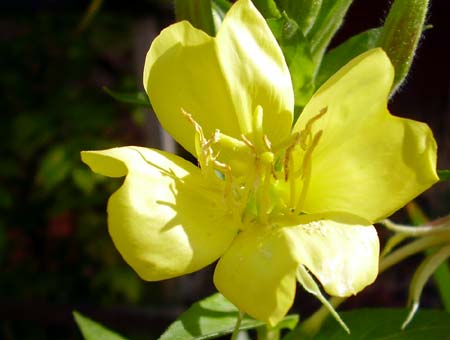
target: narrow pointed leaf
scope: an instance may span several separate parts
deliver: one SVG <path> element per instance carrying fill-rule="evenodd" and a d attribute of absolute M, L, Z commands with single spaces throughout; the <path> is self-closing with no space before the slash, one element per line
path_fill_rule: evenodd
<path fill-rule="evenodd" d="M 379 40 L 379 46 L 385 50 L 394 66 L 395 70 L 395 76 L 392 91 L 393 94 L 401 85 L 407 75 L 413 60 L 421 34 L 424 28 L 424 24 L 428 7 L 429 0 L 396 0 L 391 7 L 382 30 Z"/>
<path fill-rule="evenodd" d="M 78 312 L 74 310 L 73 315 L 75 320 L 85 340 L 126 340 L 126 338 L 122 336 L 115 332 L 108 329 L 104 326 L 90 319 Z"/>
<path fill-rule="evenodd" d="M 440 179 L 440 181 L 449 181 L 450 179 L 450 170 L 438 170 L 438 175 Z"/>
<path fill-rule="evenodd" d="M 194 304 L 173 323 L 168 328 L 161 336 L 158 340 L 200 340 L 217 338 L 232 333 L 236 324 L 239 312 L 238 309 L 220 294 L 216 293 Z M 240 326 L 240 330 L 245 330 L 265 326 L 263 322 L 255 320 L 245 315 Z M 289 315 L 277 325 L 290 329 L 294 328 L 298 321 L 298 315 Z"/>
<path fill-rule="evenodd" d="M 150 107 L 150 103 L 148 99 L 148 96 L 143 92 L 137 92 L 127 93 L 117 92 L 112 90 L 105 86 L 103 89 L 105 92 L 118 101 L 125 103 L 132 104 L 140 106 Z"/>
<path fill-rule="evenodd" d="M 439 266 L 442 263 L 447 260 L 450 256 L 450 245 L 442 248 L 435 253 L 429 256 L 424 260 L 416 271 L 414 275 L 410 285 L 409 298 L 408 298 L 413 307 L 406 320 L 402 325 L 403 330 L 410 322 L 418 309 L 419 304 L 421 295 L 424 287 L 427 282 L 431 276 Z"/>
<path fill-rule="evenodd" d="M 226 0 L 212 0 L 212 6 L 216 6 L 215 7 L 220 9 L 221 11 L 225 13 L 229 10 L 232 5 L 232 4 L 230 1 Z"/>
<path fill-rule="evenodd" d="M 314 25 L 313 26 L 307 35 L 311 43 L 311 51 L 315 65 L 319 65 L 323 55 L 331 40 L 342 24 L 346 13 L 353 0 L 323 0 L 321 8 Z"/>
<path fill-rule="evenodd" d="M 314 84 L 313 80 L 314 70 L 314 66 L 311 55 L 309 42 L 306 39 L 295 21 L 286 16 L 276 19 L 269 19 L 268 23 L 278 42 L 282 50 L 291 75 L 291 78 L 294 91 L 295 104 L 296 108 L 295 113 L 295 118 L 297 118 L 297 113 L 304 107 L 311 97 L 314 91 Z"/>
<path fill-rule="evenodd" d="M 433 278 L 437 286 L 442 303 L 446 311 L 450 313 L 450 291 L 448 287 L 450 287 L 450 270 L 448 262 L 443 261 L 439 266 L 433 273 Z M 425 224 L 429 221 L 427 217 L 421 208 L 413 201 L 406 206 L 406 210 L 411 220 L 414 225 L 421 225 Z M 430 249 L 425 253 L 430 254 Z"/>
<path fill-rule="evenodd" d="M 319 287 L 311 275 L 305 268 L 303 265 L 300 265 L 298 269 L 297 276 L 298 281 L 303 288 L 308 292 L 313 295 L 327 308 L 330 313 L 345 331 L 350 335 L 350 330 L 330 303 L 323 295 Z"/>
<path fill-rule="evenodd" d="M 414 200 L 406 206 L 406 210 L 408 214 L 409 219 L 411 220 L 412 224 L 416 226 L 423 225 L 429 222 L 428 218 L 418 204 L 416 204 Z"/>
<path fill-rule="evenodd" d="M 314 24 L 322 4 L 322 0 L 304 0 L 300 1 L 284 0 L 278 0 L 281 9 L 285 11 L 292 19 L 296 21 L 305 36 Z"/>
<path fill-rule="evenodd" d="M 276 18 L 280 17 L 281 14 L 279 10 L 275 1 L 276 0 L 252 0 L 254 4 L 262 15 L 266 18 Z"/>
<path fill-rule="evenodd" d="M 212 12 L 214 23 L 216 30 L 218 30 L 227 12 L 230 8 L 232 4 L 229 1 L 225 0 L 212 0 L 211 5 Z"/>
<path fill-rule="evenodd" d="M 334 74 L 342 67 L 352 59 L 361 54 L 377 46 L 378 40 L 381 32 L 381 28 L 374 28 L 363 32 L 350 38 L 335 48 L 325 54 L 321 64 L 317 75 L 315 84 L 318 89 L 326 80 Z"/>
<path fill-rule="evenodd" d="M 393 249 L 407 238 L 408 238 L 408 235 L 402 234 L 397 233 L 390 237 L 386 243 L 381 253 L 381 257 L 383 257 L 389 254 Z"/>

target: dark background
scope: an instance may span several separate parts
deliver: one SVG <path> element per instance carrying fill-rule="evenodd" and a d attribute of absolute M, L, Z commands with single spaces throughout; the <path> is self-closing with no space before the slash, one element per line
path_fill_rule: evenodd
<path fill-rule="evenodd" d="M 141 281 L 123 261 L 113 246 L 107 233 L 105 207 L 108 196 L 121 183 L 94 175 L 80 162 L 79 151 L 131 144 L 157 147 L 161 146 L 161 138 L 151 115 L 146 109 L 117 102 L 101 89 L 106 86 L 117 91 L 130 92 L 140 89 L 143 58 L 154 34 L 174 20 L 170 1 L 104 1 L 102 8 L 83 30 L 80 25 L 89 1 L 28 1 L 0 2 L 0 115 L 0 339 L 80 339 L 70 312 L 75 309 L 120 331 L 134 339 L 154 338 L 192 302 L 214 291 L 211 278 L 212 268 L 181 278 L 164 282 L 150 283 Z M 448 17 L 450 3 L 445 0 L 433 0 L 428 21 L 434 27 L 426 31 L 408 80 L 389 105 L 393 114 L 426 122 L 432 127 L 439 145 L 439 169 L 450 169 L 450 25 Z M 418 256 L 383 274 L 375 284 L 348 302 L 344 307 L 373 306 L 403 306 L 406 302 L 408 282 L 421 257 Z M 334 45 L 363 30 L 379 26 L 388 9 L 388 1 L 355 0 L 348 14 L 346 22 L 334 40 Z M 432 219 L 449 213 L 450 189 L 448 184 L 439 184 L 417 200 Z M 311 313 L 319 304 L 304 292 L 299 292 L 293 311 Z M 434 287 L 430 283 L 423 300 L 423 306 L 440 307 Z M 394 218 L 399 221 L 408 222 L 406 214 L 401 211 Z"/>

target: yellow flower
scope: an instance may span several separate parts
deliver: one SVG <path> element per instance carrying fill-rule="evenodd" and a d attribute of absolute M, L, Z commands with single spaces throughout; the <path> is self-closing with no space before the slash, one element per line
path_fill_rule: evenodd
<path fill-rule="evenodd" d="M 128 147 L 82 152 L 82 158 L 95 172 L 112 177 L 126 176 L 124 183 L 111 197 L 108 204 L 108 225 L 112 239 L 127 263 L 145 280 L 163 280 L 196 271 L 218 259 L 213 280 L 219 291 L 245 313 L 273 325 L 283 318 L 293 303 L 296 281 L 305 282 L 303 275 L 311 271 L 329 294 L 339 296 L 355 294 L 374 281 L 378 272 L 379 241 L 372 223 L 389 215 L 436 182 L 436 144 L 426 124 L 391 116 L 386 107 L 394 73 L 390 60 L 381 49 L 374 49 L 352 60 L 322 86 L 314 95 L 292 129 L 294 101 L 290 75 L 281 51 L 263 18 L 248 0 L 239 0 L 230 9 L 216 37 L 211 37 L 186 22 L 179 22 L 162 31 L 152 44 L 147 56 L 144 73 L 144 85 L 159 119 L 166 130 L 186 149 L 197 157 L 200 168 L 170 153 L 141 147 Z"/>

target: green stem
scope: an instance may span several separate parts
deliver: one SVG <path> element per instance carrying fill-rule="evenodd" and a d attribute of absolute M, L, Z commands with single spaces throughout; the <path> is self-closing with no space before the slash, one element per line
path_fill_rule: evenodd
<path fill-rule="evenodd" d="M 442 234 L 424 237 L 408 244 L 391 253 L 380 260 L 379 269 L 379 274 L 410 256 L 423 251 L 431 247 L 450 241 L 450 232 L 440 233 Z M 323 306 L 307 319 L 298 327 L 294 331 L 295 334 L 305 336 L 313 337 L 319 330 L 329 314 L 329 310 L 324 306 Z M 329 301 L 331 305 L 335 308 L 347 300 L 347 297 L 332 297 Z"/>
<path fill-rule="evenodd" d="M 187 20 L 195 27 L 202 30 L 211 36 L 215 35 L 216 31 L 213 18 L 210 0 L 175 0 L 174 4 L 175 6 L 175 14 L 177 21 Z"/>
<path fill-rule="evenodd" d="M 276 328 L 269 328 L 268 326 L 264 326 L 257 329 L 257 339 L 260 340 L 279 340 L 280 338 L 280 330 Z"/>
<path fill-rule="evenodd" d="M 442 234 L 424 237 L 408 244 L 402 247 L 381 259 L 379 269 L 379 273 L 381 273 L 385 270 L 398 263 L 408 257 L 412 255 L 425 250 L 434 246 L 450 241 L 450 231 Z"/>
<path fill-rule="evenodd" d="M 244 317 L 244 313 L 240 311 L 239 310 L 238 318 L 236 322 L 236 324 L 231 337 L 231 340 L 236 340 L 240 330 L 240 326 L 243 318 Z"/>
<path fill-rule="evenodd" d="M 447 218 L 442 219 L 441 223 L 438 224 L 418 226 L 409 226 L 397 224 L 387 219 L 380 222 L 382 224 L 388 229 L 393 231 L 397 233 L 404 234 L 413 237 L 423 236 L 435 234 L 449 232 L 450 230 L 450 220 L 447 216 Z"/>

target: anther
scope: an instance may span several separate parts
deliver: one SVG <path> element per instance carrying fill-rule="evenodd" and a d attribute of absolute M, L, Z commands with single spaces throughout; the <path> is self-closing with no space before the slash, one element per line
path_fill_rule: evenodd
<path fill-rule="evenodd" d="M 265 146 L 267 150 L 267 151 L 271 151 L 271 143 L 267 136 L 268 135 L 263 135 L 263 141 Z"/>
<path fill-rule="evenodd" d="M 201 136 L 203 140 L 204 138 L 203 132 L 201 127 L 193 118 L 191 114 L 186 111 L 182 108 L 180 108 L 182 113 L 194 127 L 194 128 Z"/>
<path fill-rule="evenodd" d="M 314 136 L 311 144 L 306 151 L 303 159 L 303 163 L 302 167 L 303 171 L 301 177 L 303 181 L 303 185 L 301 190 L 299 199 L 296 206 L 295 211 L 296 214 L 300 214 L 303 207 L 306 196 L 310 182 L 312 171 L 312 154 L 318 143 L 322 135 L 323 131 L 319 130 Z"/>
<path fill-rule="evenodd" d="M 287 181 L 289 177 L 289 173 L 293 170 L 291 169 L 289 169 L 289 164 L 292 156 L 292 152 L 295 147 L 298 143 L 300 138 L 300 134 L 297 133 L 292 136 L 294 137 L 293 139 L 286 149 L 285 154 L 284 163 L 285 181 Z"/>
<path fill-rule="evenodd" d="M 256 149 L 252 142 L 243 134 L 242 133 L 241 137 L 244 143 L 256 153 Z"/>
<path fill-rule="evenodd" d="M 301 131 L 301 135 L 300 144 L 303 149 L 306 150 L 310 141 L 311 140 L 307 140 L 312 138 L 312 134 L 311 131 L 314 124 L 316 122 L 322 117 L 324 116 L 328 109 L 328 107 L 323 107 L 318 114 L 314 116 L 306 123 L 305 128 Z"/>

